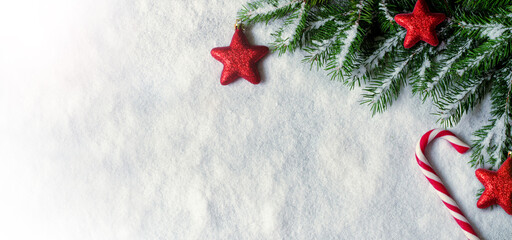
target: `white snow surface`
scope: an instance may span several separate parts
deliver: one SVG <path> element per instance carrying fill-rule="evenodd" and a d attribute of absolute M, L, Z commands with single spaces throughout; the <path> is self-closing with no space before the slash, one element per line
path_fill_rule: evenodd
<path fill-rule="evenodd" d="M 146 1 L 25 0 L 5 2 L 0 9 L 0 220 L 0 239 L 464 239 L 464 235 L 422 175 L 414 159 L 415 144 L 424 132 L 436 127 L 434 109 L 428 102 L 424 104 L 407 89 L 387 112 L 372 117 L 368 107 L 359 104 L 361 90 L 350 91 L 339 82 L 329 81 L 324 71 L 310 71 L 308 65 L 300 63 L 304 55 L 301 51 L 284 55 L 270 54 L 258 65 L 264 82 L 255 86 L 242 79 L 223 87 L 219 81 L 223 65 L 211 57 L 210 49 L 230 44 L 237 11 L 246 0 Z M 499 208 L 483 210 L 477 209 L 475 193 L 482 187 L 468 164 L 470 153 L 461 155 L 440 139 L 429 147 L 427 156 L 483 239 L 508 239 L 512 236 L 511 217 Z M 490 104 L 488 98 L 452 130 L 464 141 L 469 142 L 474 131 L 487 121 Z M 260 24 L 247 29 L 248 39 L 255 44 L 271 43 L 271 25 Z"/>

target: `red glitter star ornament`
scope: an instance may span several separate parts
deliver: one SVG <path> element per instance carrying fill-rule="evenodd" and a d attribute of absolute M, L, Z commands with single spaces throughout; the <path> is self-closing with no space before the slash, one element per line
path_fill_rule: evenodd
<path fill-rule="evenodd" d="M 412 47 L 421 40 L 426 42 L 433 46 L 437 46 L 439 43 L 435 30 L 436 26 L 445 20 L 445 15 L 441 13 L 431 13 L 428 8 L 428 6 L 424 0 L 418 0 L 416 4 L 412 13 L 400 14 L 396 15 L 394 19 L 398 24 L 407 29 L 407 33 L 404 42 L 404 48 L 410 48 Z"/>
<path fill-rule="evenodd" d="M 492 205 L 498 204 L 510 215 L 512 215 L 512 161 L 510 157 L 509 157 L 497 172 L 491 171 L 484 169 L 479 169 L 476 171 L 476 175 L 480 182 L 485 186 L 485 190 L 477 203 L 478 208 L 486 208 Z"/>
<path fill-rule="evenodd" d="M 250 45 L 240 26 L 236 24 L 236 29 L 231 42 L 230 46 L 211 49 L 211 53 L 213 57 L 224 64 L 224 68 L 220 80 L 222 85 L 226 85 L 231 83 L 240 77 L 245 79 L 254 84 L 258 84 L 261 81 L 257 66 L 257 62 L 269 52 L 269 48 L 265 46 L 258 46 Z"/>

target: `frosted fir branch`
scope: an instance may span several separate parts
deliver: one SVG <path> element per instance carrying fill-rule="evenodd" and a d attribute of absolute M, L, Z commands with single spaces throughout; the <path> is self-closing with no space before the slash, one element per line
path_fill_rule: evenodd
<path fill-rule="evenodd" d="M 378 5 L 379 9 L 383 14 L 386 20 L 391 21 L 389 22 L 393 22 L 395 21 L 393 16 L 390 13 L 389 8 L 388 10 L 386 0 L 381 0 Z"/>
<path fill-rule="evenodd" d="M 325 60 L 328 58 L 329 50 L 335 45 L 336 41 L 339 37 L 339 32 L 332 37 L 331 38 L 319 41 L 317 40 L 313 40 L 312 45 L 315 47 L 311 47 L 307 49 L 308 53 L 310 53 L 305 59 L 306 62 L 310 62 L 311 64 L 316 63 L 318 67 L 322 66 Z"/>
<path fill-rule="evenodd" d="M 261 3 L 261 5 L 257 8 L 253 10 L 248 10 L 246 16 L 249 17 L 254 17 L 260 15 L 268 15 L 273 13 L 277 11 L 278 10 L 283 9 L 287 7 L 289 7 L 299 2 L 302 2 L 299 0 L 293 0 L 289 1 L 278 1 L 279 5 L 275 5 L 271 3 Z"/>
<path fill-rule="evenodd" d="M 474 94 L 480 85 L 476 84 L 471 87 L 465 89 L 458 94 L 454 96 L 452 101 L 443 106 L 442 105 L 442 110 L 440 112 L 440 117 L 441 121 L 448 121 L 452 116 L 456 114 L 456 113 L 459 108 L 460 103 L 464 101 L 472 94 Z"/>
<path fill-rule="evenodd" d="M 431 67 L 431 62 L 430 58 L 426 57 L 422 65 L 419 70 L 419 77 L 422 79 L 424 79 L 426 74 L 426 70 Z"/>
<path fill-rule="evenodd" d="M 473 72 L 477 70 L 483 71 L 487 71 L 493 67 L 502 59 L 508 57 L 509 51 L 512 49 L 506 48 L 509 44 L 508 38 L 500 38 L 495 40 L 490 40 L 484 43 L 478 47 L 469 52 L 469 56 L 462 60 L 457 63 L 457 71 L 456 71 L 459 76 L 463 76 L 469 70 Z"/>
<path fill-rule="evenodd" d="M 399 75 L 404 69 L 412 58 L 408 58 L 410 59 L 405 60 L 398 65 L 391 74 L 387 75 L 381 82 L 381 85 L 375 87 L 374 91 L 373 89 L 373 94 L 372 99 L 369 103 L 372 105 L 379 103 L 382 99 L 383 95 L 389 91 L 390 87 L 394 81 L 395 80 L 397 79 Z"/>
<path fill-rule="evenodd" d="M 504 76 L 503 74 L 503 79 L 504 79 L 508 80 L 504 82 L 506 82 L 505 85 L 507 85 L 508 89 L 511 89 L 512 87 L 512 71 L 508 71 L 504 73 L 506 74 Z M 510 61 L 507 63 L 509 64 L 512 62 Z M 508 66 L 511 67 L 512 67 L 512 66 Z"/>
<path fill-rule="evenodd" d="M 510 59 L 509 59 L 503 63 L 503 67 L 496 71 L 496 77 L 498 81 L 497 84 L 499 84 L 499 86 L 506 86 L 508 91 L 508 95 L 509 95 L 511 90 L 512 90 L 512 58 Z"/>
<path fill-rule="evenodd" d="M 488 84 L 493 74 L 489 74 L 484 76 L 468 76 L 468 78 L 460 79 L 458 83 L 452 86 L 451 90 L 439 101 L 435 103 L 438 106 L 439 110 L 437 114 L 439 117 L 438 121 L 447 126 L 452 126 L 456 124 L 465 113 L 473 108 L 473 106 L 480 102 L 487 90 Z"/>
<path fill-rule="evenodd" d="M 376 3 L 373 8 L 375 8 L 376 9 L 371 12 L 375 12 L 372 15 L 378 16 L 375 18 L 378 22 L 380 26 L 382 32 L 394 32 L 400 29 L 399 25 L 395 23 L 394 17 L 397 13 L 390 10 L 390 7 L 394 7 L 394 5 L 389 3 L 387 0 L 379 0 L 377 5 Z"/>
<path fill-rule="evenodd" d="M 344 82 L 353 89 L 354 86 L 356 82 L 360 86 L 362 78 L 365 82 L 369 77 L 370 73 L 370 69 L 365 68 L 362 64 L 362 63 L 365 59 L 365 58 L 364 54 L 358 52 L 354 52 L 353 61 L 356 63 L 353 65 L 357 66 L 357 68 L 353 68 L 350 74 L 350 78 Z"/>
<path fill-rule="evenodd" d="M 394 67 L 392 68 L 385 66 L 377 76 L 379 77 L 371 80 L 370 85 L 364 89 L 363 99 L 361 103 L 370 105 L 373 114 L 378 112 L 382 112 L 397 98 L 401 88 L 401 86 L 407 83 L 407 78 L 409 66 L 411 66 L 416 56 L 425 50 L 426 44 L 422 44 L 411 53 L 403 50 L 399 55 L 406 56 L 400 59 L 394 58 L 394 63 L 390 64 Z"/>
<path fill-rule="evenodd" d="M 335 37 L 321 41 L 316 41 L 318 40 L 313 41 L 313 44 L 317 47 L 315 51 L 311 52 L 313 56 L 318 55 L 324 53 L 327 48 L 333 45 L 336 40 L 338 37 L 338 35 L 333 36 Z"/>
<path fill-rule="evenodd" d="M 302 42 L 302 35 L 305 28 L 306 21 L 307 17 L 307 12 L 309 9 L 305 1 L 300 4 L 300 8 L 295 9 L 292 14 L 290 14 L 285 22 L 284 26 L 280 28 L 277 32 L 271 35 L 276 37 L 275 43 L 273 44 L 274 50 L 277 50 L 281 54 L 288 50 L 292 51 L 296 48 L 299 47 Z"/>
<path fill-rule="evenodd" d="M 238 17 L 243 21 L 248 23 L 255 22 L 269 22 L 270 20 L 286 16 L 288 14 L 294 9 L 295 9 L 297 5 L 304 1 L 298 0 L 260 0 L 255 2 L 250 2 L 245 6 L 238 13 Z"/>
<path fill-rule="evenodd" d="M 326 23 L 330 21 L 335 20 L 335 17 L 333 16 L 328 18 L 327 18 L 316 21 L 311 22 L 307 28 L 306 30 L 309 30 L 318 29 L 325 25 Z"/>
<path fill-rule="evenodd" d="M 400 30 L 392 37 L 388 38 L 379 45 L 378 49 L 374 51 L 371 55 L 367 57 L 363 64 L 361 64 L 359 68 L 354 71 L 360 73 L 370 70 L 374 69 L 378 64 L 380 60 L 382 60 L 386 54 L 392 51 L 396 46 L 400 44 L 406 33 L 406 31 L 404 30 Z"/>
<path fill-rule="evenodd" d="M 457 74 L 460 76 L 464 75 L 466 71 L 470 69 L 474 69 L 476 67 L 480 64 L 481 64 L 484 59 L 485 59 L 485 55 L 482 54 L 470 60 L 472 61 L 468 62 L 466 66 L 462 68 L 457 70 Z"/>
<path fill-rule="evenodd" d="M 498 119 L 494 122 L 492 129 L 491 127 L 487 132 L 487 136 L 481 141 L 482 148 L 486 150 L 482 155 L 485 162 L 490 163 L 494 163 L 494 167 L 500 167 L 497 165 L 501 162 L 499 160 L 507 158 L 505 157 L 507 156 L 503 153 L 506 148 L 506 144 L 505 143 L 507 139 L 507 125 L 509 125 L 508 119 L 507 119 L 505 114 Z"/>
<path fill-rule="evenodd" d="M 382 85 L 380 87 L 376 88 L 374 97 L 372 101 L 372 103 L 376 103 L 377 102 L 381 99 L 382 93 L 383 92 L 384 92 L 388 89 L 392 82 L 392 80 L 396 79 L 402 70 L 404 69 L 408 62 L 408 60 L 404 61 L 386 78 L 382 81 Z"/>
<path fill-rule="evenodd" d="M 506 31 L 511 31 L 512 29 L 512 28 L 508 27 L 503 26 L 505 25 L 499 24 L 491 24 L 491 26 L 489 26 L 489 28 L 483 30 L 482 33 L 484 35 L 490 38 L 491 39 L 497 39 L 497 38 L 502 36 Z"/>
<path fill-rule="evenodd" d="M 303 16 L 305 13 L 306 2 L 302 2 L 300 9 L 298 10 L 298 14 L 293 20 L 290 24 L 286 24 L 285 26 L 286 30 L 283 31 L 280 37 L 284 40 L 283 43 L 284 46 L 288 46 L 290 44 L 291 40 L 295 38 L 295 34 L 296 35 L 300 34 L 300 31 L 297 31 L 302 20 L 303 20 Z"/>
<path fill-rule="evenodd" d="M 368 56 L 353 70 L 351 75 L 354 81 L 359 81 L 366 78 L 366 79 L 370 77 L 370 73 L 378 66 L 380 61 L 389 53 L 393 51 L 401 42 L 406 33 L 406 30 L 399 30 L 393 36 L 388 38 L 380 43 L 378 48 L 374 51 Z"/>
<path fill-rule="evenodd" d="M 476 0 L 478 1 L 472 0 L 467 0 L 463 1 L 459 1 L 459 4 L 465 8 L 470 9 L 476 9 L 480 11 L 483 10 L 487 10 L 510 6 L 512 3 L 512 1 L 508 0 L 491 1 L 485 0 Z"/>
<path fill-rule="evenodd" d="M 358 33 L 361 16 L 363 10 L 365 6 L 365 2 L 366 1 L 362 0 L 356 5 L 358 18 L 357 18 L 352 26 L 346 31 L 345 32 L 345 38 L 343 42 L 342 43 L 340 51 L 335 58 L 336 60 L 337 66 L 335 67 L 335 71 L 340 72 L 341 72 L 351 48 L 352 45 L 356 39 Z"/>
<path fill-rule="evenodd" d="M 491 93 L 492 109 L 491 114 L 493 117 L 489 122 L 491 123 L 485 126 L 474 133 L 475 139 L 473 149 L 472 159 L 471 163 L 474 165 L 478 165 L 483 166 L 486 162 L 496 168 L 500 166 L 505 159 L 507 152 L 510 148 L 511 144 L 510 137 L 512 134 L 510 130 L 511 105 L 510 101 L 511 96 L 512 68 L 512 62 L 510 60 L 504 63 L 504 67 L 495 72 L 493 76 L 492 89 Z"/>
<path fill-rule="evenodd" d="M 506 158 L 508 147 L 510 132 L 510 123 L 508 115 L 503 114 L 501 117 L 490 120 L 490 124 L 483 127 L 475 132 L 474 136 L 477 137 L 474 141 L 472 157 L 471 163 L 473 167 L 475 166 L 484 167 L 485 163 L 491 164 L 494 168 L 498 168 Z"/>
<path fill-rule="evenodd" d="M 431 60 L 429 56 L 433 51 L 433 48 L 429 48 L 429 51 L 425 52 L 423 55 L 423 61 L 418 70 L 417 71 L 417 79 L 420 79 L 418 80 L 423 81 L 426 77 L 426 73 L 427 69 L 431 67 Z"/>
<path fill-rule="evenodd" d="M 438 60 L 439 61 L 443 61 L 444 65 L 431 80 L 427 84 L 427 86 L 426 91 L 429 92 L 433 91 L 433 90 L 439 83 L 441 79 L 444 79 L 449 72 L 456 61 L 468 50 L 471 45 L 473 41 L 472 39 L 468 39 L 461 48 L 458 49 L 456 54 L 452 56 L 440 55 L 444 57 L 443 58 Z"/>
<path fill-rule="evenodd" d="M 439 51 L 446 50 L 448 46 L 450 46 L 456 42 L 457 37 L 458 36 L 454 34 L 445 41 L 441 41 L 441 43 L 437 46 L 437 50 Z M 442 54 L 435 56 L 435 60 L 438 61 L 444 59 L 449 58 L 449 57 L 443 54 Z"/>
<path fill-rule="evenodd" d="M 343 42 L 341 47 L 341 51 L 339 53 L 336 57 L 337 61 L 337 66 L 335 69 L 336 71 L 340 71 L 344 65 L 345 61 L 346 58 L 350 50 L 351 45 L 354 41 L 357 35 L 357 33 L 359 26 L 359 22 L 357 21 L 349 30 L 345 32 L 346 36 Z"/>
<path fill-rule="evenodd" d="M 508 32 L 512 31 L 512 28 L 504 25 L 500 23 L 478 24 L 474 24 L 463 21 L 462 20 L 459 24 L 459 25 L 466 30 L 471 30 L 479 32 L 481 35 L 490 39 L 496 39 L 500 37 L 506 32 L 508 31 Z"/>

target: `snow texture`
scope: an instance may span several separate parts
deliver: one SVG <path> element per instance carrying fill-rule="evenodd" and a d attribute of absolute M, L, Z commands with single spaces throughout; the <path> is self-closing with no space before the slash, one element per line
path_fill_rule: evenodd
<path fill-rule="evenodd" d="M 368 107 L 359 105 L 360 90 L 350 91 L 339 82 L 329 81 L 324 71 L 310 71 L 308 65 L 300 63 L 304 53 L 267 56 L 259 66 L 264 81 L 256 87 L 243 79 L 224 87 L 219 82 L 222 66 L 209 55 L 211 48 L 230 44 L 237 11 L 246 0 L 144 1 L 27 0 L 5 2 L 0 10 L 0 156 L 2 166 L 0 170 L 0 239 L 398 239 L 465 239 L 463 235 L 419 170 L 414 159 L 415 144 L 424 132 L 437 126 L 431 103 L 424 104 L 407 89 L 387 112 L 372 117 Z M 510 216 L 500 209 L 482 210 L 476 208 L 475 192 L 482 187 L 468 164 L 470 154 L 459 155 L 447 142 L 436 141 L 428 149 L 427 155 L 478 232 L 486 239 L 511 239 Z M 470 141 L 472 132 L 488 120 L 489 98 L 452 130 L 466 141 Z M 256 44 L 269 43 L 272 39 L 267 25 L 261 24 L 247 29 L 248 40 Z"/>

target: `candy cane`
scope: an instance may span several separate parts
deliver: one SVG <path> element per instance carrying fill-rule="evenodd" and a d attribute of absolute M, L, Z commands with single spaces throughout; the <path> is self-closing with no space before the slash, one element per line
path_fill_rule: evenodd
<path fill-rule="evenodd" d="M 446 140 L 460 153 L 466 152 L 470 147 L 456 137 L 454 134 L 447 130 L 433 129 L 423 135 L 417 144 L 415 156 L 420 168 L 424 175 L 434 188 L 441 199 L 457 223 L 461 228 L 468 239 L 473 240 L 478 240 L 479 238 L 460 209 L 455 201 L 445 187 L 443 183 L 426 158 L 424 154 L 427 145 L 436 138 L 442 138 Z"/>

